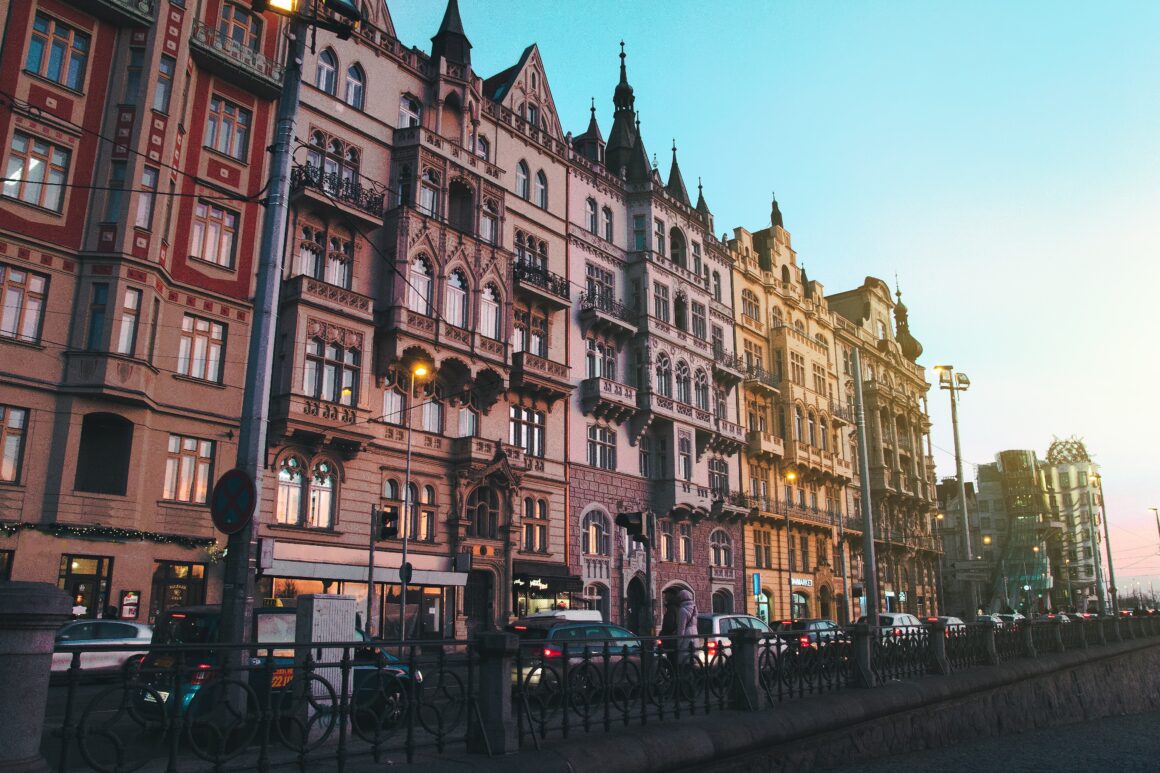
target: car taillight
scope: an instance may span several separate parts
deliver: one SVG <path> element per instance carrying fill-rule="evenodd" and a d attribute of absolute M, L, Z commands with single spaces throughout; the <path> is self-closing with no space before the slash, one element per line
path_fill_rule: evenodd
<path fill-rule="evenodd" d="M 553 646 L 545 646 L 543 649 L 543 657 L 548 658 L 563 657 L 563 650 Z"/>
<path fill-rule="evenodd" d="M 799 645 L 803 647 L 808 647 L 810 643 L 810 638 L 806 635 L 802 635 L 799 639 Z"/>
<path fill-rule="evenodd" d="M 519 625 L 514 625 L 512 630 L 520 631 L 524 631 L 528 630 L 527 626 Z"/>
<path fill-rule="evenodd" d="M 206 683 L 216 676 L 212 666 L 208 664 L 200 664 L 195 667 L 190 679 L 190 683 L 194 685 L 200 685 Z"/>
<path fill-rule="evenodd" d="M 901 628 L 894 628 L 891 633 L 895 636 L 899 636 L 903 633 Z"/>
<path fill-rule="evenodd" d="M 718 642 L 714 640 L 710 640 L 707 644 L 707 651 L 709 656 L 712 657 L 716 655 L 718 650 Z"/>

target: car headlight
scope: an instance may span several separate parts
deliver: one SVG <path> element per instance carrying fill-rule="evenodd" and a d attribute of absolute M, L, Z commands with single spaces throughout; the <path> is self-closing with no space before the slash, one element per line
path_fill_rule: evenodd
<path fill-rule="evenodd" d="M 421 671 L 417 667 L 414 672 L 414 680 L 416 684 L 422 684 L 423 680 L 423 676 Z"/>

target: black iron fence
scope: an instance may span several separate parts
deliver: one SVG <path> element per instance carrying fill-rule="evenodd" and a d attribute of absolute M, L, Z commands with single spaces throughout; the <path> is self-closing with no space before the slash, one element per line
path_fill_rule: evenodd
<path fill-rule="evenodd" d="M 656 639 L 625 635 L 619 638 L 534 639 L 490 632 L 469 641 L 350 643 L 152 646 L 96 683 L 82 664 L 86 654 L 113 651 L 117 645 L 72 650 L 68 671 L 55 675 L 49 698 L 44 749 L 54 770 L 135 771 L 269 770 L 273 765 L 322 762 L 343 771 L 350 759 L 364 755 L 385 764 L 451 751 L 497 753 L 533 748 L 560 738 L 729 710 L 759 710 L 815 695 L 888 683 L 1131 639 L 1160 636 L 1160 617 L 1077 620 L 883 627 L 849 626 L 822 638 L 803 632 L 734 631 L 728 635 Z"/>

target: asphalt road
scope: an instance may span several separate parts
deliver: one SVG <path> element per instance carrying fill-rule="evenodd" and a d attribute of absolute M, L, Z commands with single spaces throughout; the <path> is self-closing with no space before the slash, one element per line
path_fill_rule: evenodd
<path fill-rule="evenodd" d="M 836 769 L 836 773 L 889 773 L 929 771 L 948 773 L 955 771 L 1008 771 L 1012 773 L 1084 773 L 1113 770 L 1117 773 L 1154 772 L 1160 769 L 1160 711 L 1142 714 L 1107 718 L 1078 724 L 1069 724 L 1025 734 L 998 736 L 945 748 L 882 758 L 866 763 Z"/>

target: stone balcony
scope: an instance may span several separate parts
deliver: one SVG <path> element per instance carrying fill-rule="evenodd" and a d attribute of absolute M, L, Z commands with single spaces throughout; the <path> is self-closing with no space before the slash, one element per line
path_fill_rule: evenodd
<path fill-rule="evenodd" d="M 154 25 L 156 0 L 66 0 L 66 2 L 117 26 L 150 27 Z"/>
<path fill-rule="evenodd" d="M 66 351 L 63 385 L 68 390 L 117 395 L 126 398 L 144 401 L 153 399 L 157 385 L 158 370 L 142 360 L 105 352 Z"/>
<path fill-rule="evenodd" d="M 566 278 L 531 263 L 516 261 L 513 265 L 513 274 L 516 291 L 525 297 L 537 301 L 554 310 L 566 308 L 571 305 L 570 284 Z"/>
<path fill-rule="evenodd" d="M 546 400 L 551 404 L 568 396 L 574 388 L 570 380 L 570 366 L 543 358 L 523 350 L 512 355 L 512 362 L 510 384 L 512 388 L 534 394 Z"/>
<path fill-rule="evenodd" d="M 600 294 L 582 293 L 579 300 L 580 322 L 587 330 L 618 339 L 628 338 L 636 334 L 638 330 L 636 313 L 621 302 Z"/>
<path fill-rule="evenodd" d="M 752 430 L 747 433 L 747 441 L 748 453 L 753 457 L 759 457 L 768 460 L 781 459 L 784 455 L 784 443 L 782 439 L 770 433 L 757 430 Z"/>
<path fill-rule="evenodd" d="M 280 298 L 280 303 L 302 302 L 317 306 L 339 314 L 356 317 L 370 323 L 373 318 L 373 303 L 370 297 L 322 281 L 306 275 L 297 275 L 283 282 Z"/>
<path fill-rule="evenodd" d="M 239 43 L 210 26 L 200 21 L 194 21 L 190 43 L 190 52 L 196 62 L 210 72 L 265 99 L 275 99 L 280 95 L 284 73 L 283 66 L 255 50 Z"/>
<path fill-rule="evenodd" d="M 759 365 L 747 365 L 744 374 L 744 387 L 751 391 L 761 393 L 768 397 L 780 395 L 780 382 L 776 375 L 766 370 Z"/>
<path fill-rule="evenodd" d="M 654 480 L 651 486 L 651 502 L 654 512 L 661 516 L 670 515 L 689 517 L 694 515 L 699 516 L 706 516 L 711 512 L 713 500 L 710 488 L 692 482 L 674 479 Z"/>
<path fill-rule="evenodd" d="M 586 379 L 580 383 L 580 398 L 582 410 L 596 417 L 608 420 L 618 424 L 629 420 L 638 413 L 637 392 L 635 388 L 610 379 L 595 377 Z"/>
<path fill-rule="evenodd" d="M 713 377 L 719 382 L 728 386 L 734 386 L 742 381 L 748 369 L 743 359 L 732 353 L 719 348 L 713 348 Z"/>
<path fill-rule="evenodd" d="M 379 228 L 383 223 L 385 193 L 370 187 L 366 187 L 351 179 L 345 179 L 336 172 L 328 173 L 317 167 L 308 164 L 296 166 L 291 170 L 290 179 L 291 196 L 293 200 L 305 197 L 328 209 L 336 209 L 360 221 L 369 228 Z"/>

